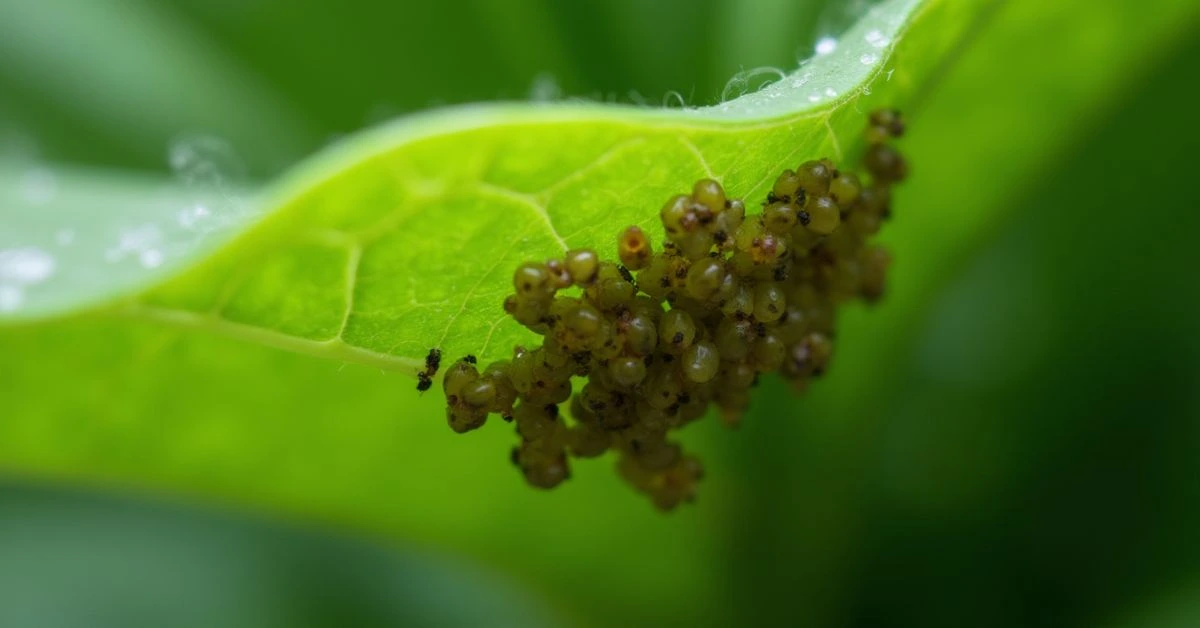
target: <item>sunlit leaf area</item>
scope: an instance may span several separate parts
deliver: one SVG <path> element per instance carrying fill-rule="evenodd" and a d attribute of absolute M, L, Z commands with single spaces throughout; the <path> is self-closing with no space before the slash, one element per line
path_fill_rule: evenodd
<path fill-rule="evenodd" d="M 0 627 L 230 626 L 1200 626 L 1200 294 L 1194 240 L 1200 228 L 1195 68 L 1200 66 L 1200 5 L 1188 0 L 1121 2 L 1002 0 L 460 0 L 396 2 L 291 0 L 0 0 Z M 908 164 L 877 240 L 889 253 L 886 290 L 877 302 L 848 301 L 837 310 L 833 357 L 801 391 L 771 372 L 756 380 L 739 422 L 714 408 L 670 435 L 704 463 L 694 498 L 667 508 L 628 487 L 629 471 L 616 452 L 571 461 L 569 478 L 551 490 L 536 488 L 511 448 L 521 440 L 499 416 L 465 435 L 448 428 L 444 375 L 468 353 L 482 366 L 544 340 L 504 309 L 515 267 L 586 248 L 616 260 L 618 233 L 635 224 L 661 247 L 663 203 L 712 178 L 756 215 L 777 199 L 779 173 L 821 157 L 854 170 L 877 154 L 871 112 L 899 109 L 905 128 L 894 144 Z M 724 365 L 707 391 L 734 385 Z M 858 225 L 843 207 L 840 230 Z"/>

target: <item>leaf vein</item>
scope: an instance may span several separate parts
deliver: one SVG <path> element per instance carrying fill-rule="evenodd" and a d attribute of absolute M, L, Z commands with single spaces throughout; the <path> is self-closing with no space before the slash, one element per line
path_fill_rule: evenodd
<path fill-rule="evenodd" d="M 358 283 L 358 276 L 360 264 L 363 253 L 363 247 L 355 243 L 348 251 L 345 280 L 346 284 L 344 297 L 346 305 L 341 320 L 338 331 L 335 337 L 339 339 L 343 338 L 350 320 L 353 315 L 354 309 L 356 288 Z"/>
<path fill-rule="evenodd" d="M 718 178 L 700 149 L 690 138 L 680 135 L 677 139 L 696 159 L 704 172 L 707 178 L 717 180 Z"/>
<path fill-rule="evenodd" d="M 204 314 L 183 310 L 143 305 L 132 305 L 117 311 L 123 317 L 150 321 L 179 328 L 198 330 L 225 336 L 234 339 L 292 352 L 330 360 L 359 363 L 387 370 L 405 371 L 414 374 L 424 366 L 422 360 L 383 353 L 349 344 L 336 337 L 325 340 L 316 340 L 261 327 L 237 322 L 211 314 Z"/>
<path fill-rule="evenodd" d="M 641 144 L 647 141 L 642 136 L 617 142 L 599 155 L 589 163 L 581 167 L 540 191 L 533 193 L 532 196 L 546 203 L 562 188 L 571 183 L 584 177 L 592 171 L 606 164 L 628 149 Z"/>
<path fill-rule="evenodd" d="M 486 272 L 481 274 L 474 285 L 468 290 L 463 299 L 458 311 L 450 317 L 440 337 L 434 346 L 438 347 L 442 346 L 450 331 L 453 325 L 466 309 L 469 302 L 478 290 L 496 269 L 500 267 L 506 260 L 508 255 L 516 246 L 520 242 L 520 238 L 513 238 L 504 252 L 495 259 Z"/>
<path fill-rule="evenodd" d="M 558 232 L 552 221 L 546 208 L 535 198 L 529 195 L 489 183 L 480 183 L 477 187 L 477 192 L 482 195 L 491 195 L 523 205 L 532 210 L 537 217 L 543 222 L 550 234 L 564 251 L 570 249 L 565 240 Z"/>

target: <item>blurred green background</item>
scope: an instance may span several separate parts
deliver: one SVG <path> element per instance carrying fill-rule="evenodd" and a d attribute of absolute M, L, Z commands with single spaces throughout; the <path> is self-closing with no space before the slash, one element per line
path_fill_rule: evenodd
<path fill-rule="evenodd" d="M 699 499 L 712 539 L 700 548 L 713 575 L 676 574 L 681 581 L 712 583 L 705 592 L 663 581 L 663 608 L 647 607 L 654 591 L 614 599 L 580 589 L 567 595 L 527 581 L 525 565 L 507 569 L 448 544 L 380 543 L 311 525 L 124 494 L 47 486 L 11 479 L 0 485 L 0 626 L 312 626 L 744 623 L 852 626 L 1200 626 L 1200 284 L 1194 234 L 1200 232 L 1195 68 L 1200 66 L 1195 22 L 1164 32 L 1132 76 L 1115 77 L 1107 97 L 1077 114 L 1089 121 L 1024 182 L 985 239 L 919 304 L 854 312 L 845 336 L 877 319 L 915 315 L 919 331 L 890 341 L 869 381 L 843 367 L 799 402 L 768 385 L 743 429 L 716 438 L 721 494 L 737 493 L 737 500 Z M 835 34 L 869 3 L 711 0 L 517 0 L 339 4 L 310 0 L 0 0 L 0 159 L 168 173 L 166 149 L 181 134 L 210 133 L 234 146 L 249 185 L 263 181 L 337 137 L 399 114 L 444 104 L 481 100 L 573 97 L 650 104 L 716 102 L 736 71 L 766 65 L 793 68 L 820 35 Z M 971 111 L 994 94 L 943 93 L 933 89 L 930 109 Z M 648 550 L 639 563 L 594 566 L 597 579 L 648 568 L 672 575 Z M 970 45 L 1002 47 L 1003 19 L 1016 11 L 999 11 Z M 938 146 L 938 118 L 917 116 L 912 141 Z M 975 124 L 1011 138 L 1023 132 L 992 110 Z M 932 176 L 958 156 L 948 149 L 915 164 L 919 176 Z M 628 529 L 631 539 L 696 524 L 693 517 L 677 516 L 651 530 Z M 947 198 L 971 194 L 975 182 L 947 180 L 937 186 Z M 920 224 L 922 199 L 903 197 L 900 219 Z M 917 241 L 894 242 L 900 264 Z M 480 473 L 512 471 L 481 459 Z M 811 419 L 832 407 L 853 411 Z M 828 396 L 854 394 L 852 405 Z"/>

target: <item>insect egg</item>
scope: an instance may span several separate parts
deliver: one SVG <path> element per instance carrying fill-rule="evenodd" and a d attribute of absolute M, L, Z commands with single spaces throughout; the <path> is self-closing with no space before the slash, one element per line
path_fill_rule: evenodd
<path fill-rule="evenodd" d="M 576 285 L 583 286 L 589 285 L 595 280 L 599 267 L 599 259 L 594 250 L 583 248 L 585 249 L 574 249 L 567 252 L 565 258 L 565 266 L 573 281 Z"/>
<path fill-rule="evenodd" d="M 692 381 L 699 383 L 704 383 L 713 379 L 717 373 L 720 363 L 719 352 L 713 343 L 706 341 L 699 341 L 685 350 L 682 360 L 684 374 Z"/>
<path fill-rule="evenodd" d="M 866 166 L 873 176 L 882 181 L 891 182 L 901 181 L 907 174 L 907 164 L 896 150 L 885 144 L 876 144 L 868 148 L 866 155 Z"/>
<path fill-rule="evenodd" d="M 643 231 L 637 226 L 629 226 L 622 233 L 619 239 L 618 251 L 619 257 L 626 268 L 636 271 L 645 267 L 649 261 L 652 254 L 652 249 L 649 239 Z"/>
<path fill-rule="evenodd" d="M 839 206 L 828 196 L 810 197 L 805 209 L 808 219 L 804 225 L 810 232 L 820 235 L 829 235 L 837 229 L 841 222 Z"/>
<path fill-rule="evenodd" d="M 777 202 L 766 206 L 763 211 L 763 222 L 766 229 L 774 233 L 780 234 L 787 233 L 797 223 L 799 208 L 790 202 Z"/>
<path fill-rule="evenodd" d="M 543 264 L 525 263 L 518 267 L 514 275 L 514 286 L 519 297 L 530 299 L 542 298 L 547 295 L 550 279 L 549 272 Z"/>
<path fill-rule="evenodd" d="M 830 182 L 830 196 L 839 206 L 846 207 L 855 202 L 858 198 L 861 191 L 861 186 L 856 175 L 850 172 L 844 172 Z"/>
<path fill-rule="evenodd" d="M 687 280 L 687 289 L 690 297 L 703 301 L 711 298 L 721 288 L 726 274 L 723 262 L 713 258 L 705 258 L 694 263 L 688 271 Z"/>
<path fill-rule="evenodd" d="M 664 314 L 659 327 L 660 337 L 658 345 L 668 347 L 671 352 L 681 351 L 691 345 L 696 335 L 696 327 L 691 317 L 687 312 L 677 309 L 672 309 Z"/>
<path fill-rule="evenodd" d="M 722 187 L 717 181 L 710 179 L 704 179 L 699 181 L 694 184 L 692 198 L 698 203 L 702 205 L 712 213 L 717 214 L 725 209 L 727 200 L 725 193 Z"/>
<path fill-rule="evenodd" d="M 737 427 L 750 407 L 753 389 L 764 375 L 777 374 L 799 391 L 827 370 L 832 358 L 837 308 L 849 299 L 873 303 L 883 295 L 890 255 L 869 241 L 892 212 L 892 186 L 904 178 L 908 166 L 890 142 L 904 133 L 904 122 L 897 111 L 883 110 L 870 114 L 864 135 L 864 176 L 826 158 L 807 160 L 796 169 L 757 178 L 737 170 L 738 181 L 774 181 L 765 197 L 750 200 L 755 212 L 747 214 L 745 202 L 712 178 L 701 179 L 661 205 L 662 247 L 652 246 L 649 229 L 631 225 L 616 234 L 617 260 L 603 260 L 592 247 L 571 249 L 561 258 L 520 264 L 513 273 L 513 292 L 503 300 L 504 311 L 516 322 L 543 338 L 541 347 L 514 347 L 512 357 L 479 369 L 474 356 L 467 356 L 447 368 L 442 381 L 448 425 L 457 433 L 478 429 L 492 412 L 515 424 L 519 441 L 510 458 L 527 484 L 544 490 L 558 486 L 571 477 L 570 457 L 590 458 L 616 449 L 619 476 L 664 511 L 694 499 L 703 466 L 670 438 L 675 431 L 717 409 L 724 424 Z M 440 365 L 441 350 L 431 349 L 418 376 L 418 391 L 430 388 Z"/>
<path fill-rule="evenodd" d="M 796 173 L 800 187 L 809 195 L 822 195 L 827 193 L 832 174 L 829 168 L 823 163 L 815 160 L 806 162 L 797 169 Z"/>

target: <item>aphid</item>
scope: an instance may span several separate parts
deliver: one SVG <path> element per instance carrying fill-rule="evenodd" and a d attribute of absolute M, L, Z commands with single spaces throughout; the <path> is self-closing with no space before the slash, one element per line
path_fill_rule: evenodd
<path fill-rule="evenodd" d="M 430 349 L 425 359 L 425 369 L 417 373 L 418 380 L 417 391 L 422 392 L 427 391 L 432 385 L 433 378 L 436 374 L 440 366 L 441 358 L 441 350 L 435 347 Z"/>
<path fill-rule="evenodd" d="M 541 348 L 515 347 L 512 360 L 496 362 L 481 370 L 474 355 L 458 360 L 443 376 L 449 427 L 459 433 L 479 428 L 492 412 L 515 424 L 520 441 L 510 457 L 530 485 L 549 489 L 570 478 L 569 457 L 594 457 L 616 448 L 620 477 L 664 511 L 693 500 L 703 467 L 669 438 L 672 432 L 716 409 L 725 425 L 738 426 L 751 402 L 751 392 L 764 374 L 777 373 L 799 391 L 825 372 L 832 357 L 837 305 L 852 298 L 872 303 L 883 295 L 889 254 L 868 242 L 891 212 L 891 187 L 905 176 L 908 166 L 889 142 L 904 133 L 904 123 L 897 111 L 874 111 L 866 125 L 865 178 L 823 157 L 777 175 L 760 212 L 747 217 L 745 203 L 712 179 L 697 180 L 689 193 L 670 197 L 658 213 L 667 238 L 657 252 L 644 229 L 631 225 L 617 236 L 617 261 L 602 261 L 593 249 L 572 249 L 559 259 L 521 264 L 513 274 L 513 293 L 504 300 L 505 313 L 544 339 Z M 430 389 L 442 354 L 433 348 L 418 376 L 418 390 Z"/>
<path fill-rule="evenodd" d="M 435 348 L 431 348 L 428 353 L 425 359 L 425 373 L 431 377 L 437 372 L 440 366 L 441 356 L 442 355 L 440 349 Z"/>

